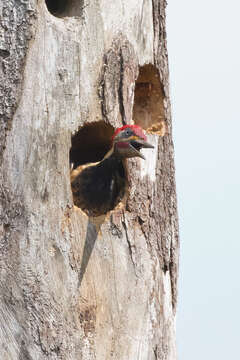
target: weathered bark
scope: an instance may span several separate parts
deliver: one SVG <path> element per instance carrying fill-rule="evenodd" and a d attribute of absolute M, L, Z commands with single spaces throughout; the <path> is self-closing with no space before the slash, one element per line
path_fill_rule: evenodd
<path fill-rule="evenodd" d="M 176 359 L 175 340 L 175 318 L 178 266 L 178 234 L 171 127 L 165 23 L 165 0 L 76 1 L 69 0 L 57 10 L 54 6 L 63 2 L 47 1 L 49 8 L 55 15 L 49 13 L 44 0 L 0 0 L 0 91 L 1 96 L 0 115 L 0 340 L 1 359 L 131 359 Z M 153 152 L 145 152 L 146 160 L 134 159 L 127 162 L 129 185 L 125 200 L 106 216 L 90 218 L 73 204 L 69 173 L 69 153 L 71 146 L 71 137 L 83 124 L 102 121 L 115 127 L 132 122 L 132 116 L 134 121 L 149 129 L 148 140 L 156 146 Z M 163 138 L 159 136 L 162 126 L 168 130 Z M 147 110 L 144 114 L 144 100 Z"/>

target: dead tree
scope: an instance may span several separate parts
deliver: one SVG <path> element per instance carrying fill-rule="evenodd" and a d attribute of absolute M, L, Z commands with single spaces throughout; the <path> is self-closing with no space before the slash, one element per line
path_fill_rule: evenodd
<path fill-rule="evenodd" d="M 0 242 L 0 347 L 1 359 L 63 359 L 176 360 L 175 337 L 175 320 L 178 266 L 178 228 L 175 187 L 165 23 L 165 0 L 120 0 L 116 1 L 60 0 L 0 0 Z M 147 160 L 133 159 L 127 161 L 128 186 L 123 199 L 109 213 L 91 217 L 73 204 L 70 178 L 69 163 L 83 164 L 100 160 L 109 149 L 113 129 L 122 124 L 140 124 L 147 132 L 148 140 L 155 145 L 154 151 L 146 152 Z"/>

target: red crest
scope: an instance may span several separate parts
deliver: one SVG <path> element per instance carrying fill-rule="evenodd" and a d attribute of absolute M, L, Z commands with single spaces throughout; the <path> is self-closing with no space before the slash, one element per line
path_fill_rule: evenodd
<path fill-rule="evenodd" d="M 111 138 L 114 139 L 117 134 L 123 130 L 127 129 L 125 128 L 130 128 L 137 136 L 141 138 L 145 141 L 147 140 L 146 136 L 143 131 L 141 127 L 137 125 L 125 125 L 121 127 L 117 129 L 116 128 L 116 132 L 115 130 L 113 137 Z"/>

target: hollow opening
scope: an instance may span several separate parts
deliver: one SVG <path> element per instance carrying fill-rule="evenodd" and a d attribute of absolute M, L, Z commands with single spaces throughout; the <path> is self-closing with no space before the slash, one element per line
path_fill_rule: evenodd
<path fill-rule="evenodd" d="M 78 167 L 79 165 L 83 165 L 89 163 L 93 163 L 102 160 L 111 147 L 111 140 L 114 132 L 114 128 L 111 125 L 107 124 L 103 121 L 88 123 L 79 129 L 79 131 L 72 136 L 72 146 L 70 150 L 70 162 L 74 168 Z"/>
<path fill-rule="evenodd" d="M 83 8 L 84 0 L 45 0 L 49 12 L 53 15 L 57 17 L 80 17 L 82 13 Z"/>
<path fill-rule="evenodd" d="M 164 103 L 164 94 L 163 87 L 160 81 L 159 74 L 157 68 L 151 64 L 147 64 L 139 68 L 139 75 L 136 81 L 135 88 L 134 100 L 133 113 L 133 117 L 134 123 L 140 126 L 147 131 L 163 136 L 166 130 L 165 116 Z"/>
<path fill-rule="evenodd" d="M 114 127 L 102 121 L 87 124 L 80 128 L 78 132 L 72 137 L 72 145 L 69 156 L 72 170 L 70 176 L 74 205 L 80 208 L 89 216 L 99 216 L 105 214 L 116 207 L 119 202 L 123 199 L 125 193 L 126 183 L 126 172 L 125 167 L 122 161 L 116 161 L 116 158 L 109 156 L 104 158 L 111 148 L 112 144 L 112 136 L 114 132 Z"/>

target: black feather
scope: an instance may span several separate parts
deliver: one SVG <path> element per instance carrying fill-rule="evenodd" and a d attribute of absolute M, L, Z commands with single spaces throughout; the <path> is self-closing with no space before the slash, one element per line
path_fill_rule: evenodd
<path fill-rule="evenodd" d="M 125 189 L 125 170 L 122 161 L 112 156 L 105 159 L 96 165 L 90 166 L 84 169 L 72 182 L 72 188 L 75 206 L 76 205 L 86 212 L 89 216 L 95 216 L 106 213 L 115 207 L 119 201 L 123 198 Z"/>

